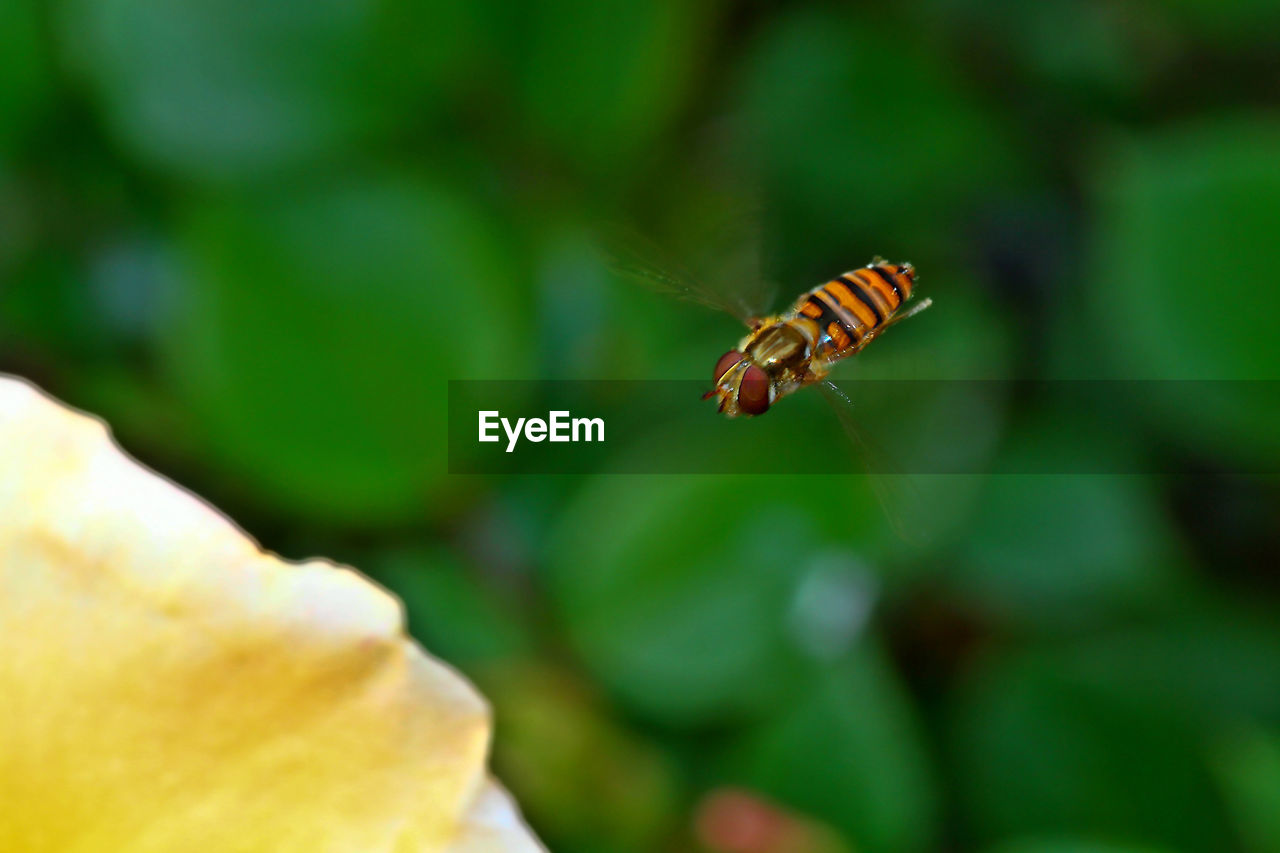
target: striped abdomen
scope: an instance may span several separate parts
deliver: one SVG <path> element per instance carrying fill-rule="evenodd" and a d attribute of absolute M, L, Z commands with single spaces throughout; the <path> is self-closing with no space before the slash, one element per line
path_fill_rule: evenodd
<path fill-rule="evenodd" d="M 871 334 L 883 326 L 910 297 L 915 273 L 910 264 L 876 263 L 867 267 L 845 273 L 821 285 L 800 298 L 795 307 L 796 316 L 807 318 L 817 325 L 818 334 L 814 356 L 834 359 L 856 352 Z"/>

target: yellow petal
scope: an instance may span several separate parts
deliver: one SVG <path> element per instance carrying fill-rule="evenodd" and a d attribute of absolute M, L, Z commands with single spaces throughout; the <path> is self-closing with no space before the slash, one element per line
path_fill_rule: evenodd
<path fill-rule="evenodd" d="M 354 571 L 320 561 L 292 564 L 264 552 L 216 510 L 129 459 L 113 445 L 101 423 L 63 407 L 21 381 L 0 377 L 0 851 L 21 851 L 450 851 L 539 851 L 506 795 L 490 782 L 484 769 L 491 722 L 484 700 L 453 671 L 429 657 L 405 635 L 399 602 Z"/>

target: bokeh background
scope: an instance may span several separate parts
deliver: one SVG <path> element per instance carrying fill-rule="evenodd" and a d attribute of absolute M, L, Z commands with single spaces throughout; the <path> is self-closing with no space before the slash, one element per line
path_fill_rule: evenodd
<path fill-rule="evenodd" d="M 0 5 L 0 366 L 108 420 L 129 452 L 217 503 L 267 547 L 292 558 L 320 554 L 357 565 L 403 596 L 413 633 L 478 683 L 496 705 L 495 768 L 555 851 L 1127 853 L 1131 851 L 1280 851 L 1280 494 L 1280 399 L 1263 381 L 1280 378 L 1280 7 L 1267 0 L 908 0 L 900 3 L 314 0 L 8 0 Z M 738 334 L 732 321 L 613 280 L 591 245 L 597 224 L 631 221 L 677 252 L 699 253 L 739 220 L 761 236 L 767 274 L 792 294 L 876 254 L 914 261 L 936 306 L 861 355 L 850 376 L 1009 379 L 990 452 L 1028 461 L 1112 454 L 1118 468 L 1152 474 L 923 478 L 933 536 L 925 546 L 897 536 L 863 478 L 764 476 L 448 476 L 444 459 L 447 379 L 702 377 Z M 822 407 L 799 399 L 756 423 L 725 423 L 747 459 L 779 440 L 814 441 Z M 1059 400 L 1051 380 L 1152 379 L 1141 407 L 1100 381 Z M 678 431 L 617 453 L 663 453 Z"/>

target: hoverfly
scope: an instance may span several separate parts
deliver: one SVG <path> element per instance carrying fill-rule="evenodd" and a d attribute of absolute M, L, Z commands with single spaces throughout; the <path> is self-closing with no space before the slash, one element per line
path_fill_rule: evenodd
<path fill-rule="evenodd" d="M 864 268 L 847 272 L 803 294 L 788 311 L 774 316 L 744 318 L 751 331 L 732 349 L 719 358 L 713 373 L 714 388 L 703 398 L 718 397 L 720 411 L 731 417 L 762 415 L 774 402 L 804 386 L 820 382 L 830 385 L 827 377 L 835 363 L 858 353 L 886 328 L 927 308 L 932 303 L 927 298 L 900 312 L 911 297 L 916 274 L 912 264 L 890 264 L 877 257 Z"/>
<path fill-rule="evenodd" d="M 717 398 L 719 410 L 729 417 L 762 415 L 781 398 L 809 385 L 817 385 L 835 413 L 856 454 L 866 463 L 865 470 L 891 522 L 903 538 L 920 541 L 926 538 L 914 523 L 908 529 L 899 516 L 903 505 L 917 506 L 921 501 L 905 478 L 876 472 L 882 455 L 867 442 L 853 415 L 853 402 L 828 378 L 835 364 L 860 352 L 886 329 L 929 308 L 933 301 L 928 298 L 912 302 L 917 271 L 910 263 L 891 264 L 876 256 L 866 267 L 846 272 L 802 294 L 787 310 L 773 315 L 761 310 L 771 295 L 759 276 L 725 276 L 734 286 L 716 289 L 672 262 L 658 264 L 659 250 L 630 233 L 623 241 L 613 237 L 604 247 L 613 270 L 654 290 L 730 314 L 748 327 L 748 333 L 716 362 L 712 374 L 713 386 L 702 399 Z"/>
<path fill-rule="evenodd" d="M 748 295 L 724 295 L 681 269 L 663 269 L 648 257 L 624 256 L 616 249 L 609 249 L 614 270 L 657 290 L 729 313 L 748 326 L 748 333 L 716 362 L 712 376 L 714 386 L 703 399 L 717 398 L 720 411 L 729 417 L 761 415 L 783 397 L 811 384 L 820 384 L 829 395 L 845 396 L 827 377 L 837 363 L 860 352 L 885 329 L 928 308 L 933 302 L 927 298 L 910 305 L 917 273 L 911 263 L 891 264 L 878 257 L 861 269 L 848 271 L 802 294 L 788 310 L 778 314 L 763 314 Z"/>

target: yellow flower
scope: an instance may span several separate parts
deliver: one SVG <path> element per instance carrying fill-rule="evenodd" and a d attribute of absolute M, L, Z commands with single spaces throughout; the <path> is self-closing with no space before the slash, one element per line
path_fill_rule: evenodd
<path fill-rule="evenodd" d="M 123 455 L 99 422 L 63 407 L 21 381 L 0 377 L 0 852 L 135 851 L 449 851 L 540 851 L 509 799 L 485 774 L 490 719 L 484 700 L 452 670 L 428 656 L 405 635 L 399 602 L 354 571 L 321 561 L 292 564 L 264 552 L 217 511 Z"/>

